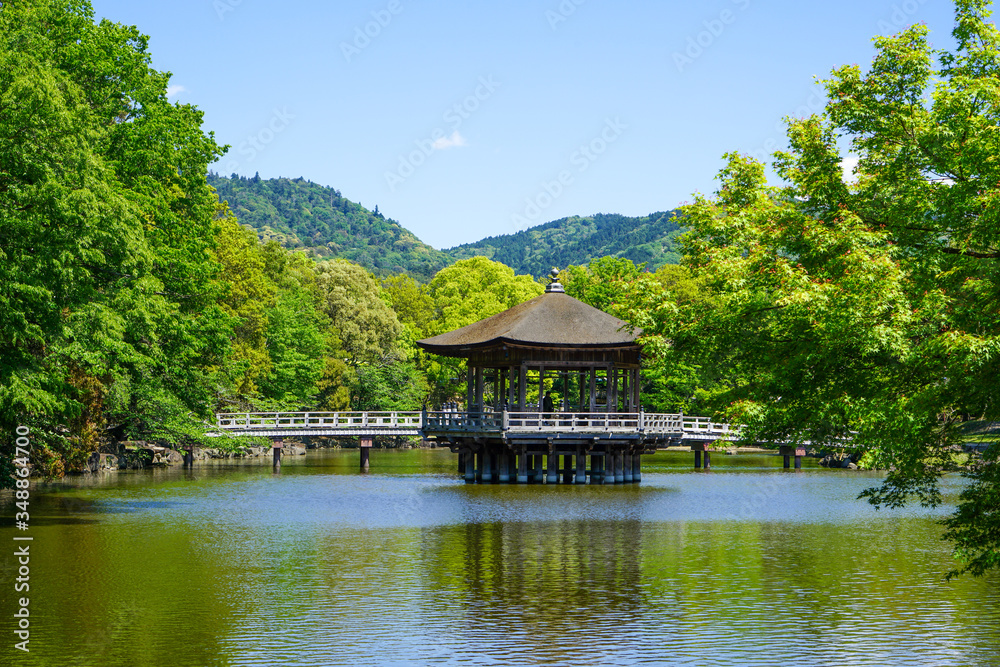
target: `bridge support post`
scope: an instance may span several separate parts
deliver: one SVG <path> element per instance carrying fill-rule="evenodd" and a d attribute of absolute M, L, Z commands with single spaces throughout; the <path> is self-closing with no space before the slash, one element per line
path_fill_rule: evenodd
<path fill-rule="evenodd" d="M 633 468 L 632 463 L 633 455 L 629 453 L 626 453 L 622 455 L 623 457 L 623 481 L 626 483 L 633 483 Z"/>
<path fill-rule="evenodd" d="M 641 482 L 641 454 L 635 454 L 632 461 L 633 467 L 633 482 Z"/>
<path fill-rule="evenodd" d="M 558 468 L 559 460 L 559 455 L 555 453 L 550 442 L 549 445 L 549 452 L 547 458 L 547 469 L 546 482 L 550 484 L 557 484 L 559 480 Z"/>
<path fill-rule="evenodd" d="M 563 478 L 562 483 L 569 484 L 573 483 L 574 472 L 573 455 L 567 454 L 563 456 Z"/>
<path fill-rule="evenodd" d="M 624 483 L 624 455 L 622 451 L 615 452 L 614 458 L 615 472 L 614 470 L 615 482 L 617 484 Z"/>
<path fill-rule="evenodd" d="M 533 465 L 533 481 L 536 483 L 544 483 L 543 462 L 544 457 L 541 453 L 533 457 L 534 464 Z"/>
<path fill-rule="evenodd" d="M 598 453 L 592 453 L 591 458 L 591 484 L 599 484 L 603 482 L 603 473 L 602 469 L 603 455 Z"/>
<path fill-rule="evenodd" d="M 509 483 L 510 479 L 509 469 L 510 455 L 505 450 L 498 455 L 499 461 L 499 466 L 498 481 L 501 483 Z"/>
<path fill-rule="evenodd" d="M 360 467 L 361 471 L 366 472 L 369 470 L 369 458 L 370 450 L 373 444 L 373 438 L 369 436 L 362 436 L 359 441 L 360 459 Z"/>
<path fill-rule="evenodd" d="M 794 457 L 794 466 L 796 470 L 801 470 L 801 458 L 806 454 L 804 446 L 782 446 L 779 448 L 779 452 L 783 457 L 783 469 L 790 469 L 791 458 Z"/>
<path fill-rule="evenodd" d="M 616 475 L 615 471 L 616 465 L 616 456 L 610 445 L 605 446 L 606 451 L 602 463 L 603 484 L 607 485 L 614 484 Z"/>
<path fill-rule="evenodd" d="M 465 452 L 460 451 L 458 454 L 458 474 L 464 474 L 465 468 L 465 456 L 466 456 Z"/>
<path fill-rule="evenodd" d="M 583 447 L 578 447 L 576 458 L 576 471 L 575 484 L 586 484 L 586 455 L 583 451 Z"/>
<path fill-rule="evenodd" d="M 518 465 L 517 468 L 517 483 L 522 484 L 528 483 L 528 474 L 527 470 L 528 466 L 527 458 L 525 447 L 522 446 L 517 456 Z"/>
<path fill-rule="evenodd" d="M 480 456 L 481 460 L 481 481 L 484 483 L 492 483 L 492 456 L 485 446 Z"/>
<path fill-rule="evenodd" d="M 691 449 L 695 454 L 694 469 L 702 469 L 702 455 L 704 452 L 705 458 L 705 466 L 706 468 L 710 467 L 710 456 L 707 450 L 708 446 L 706 442 L 696 442 L 691 445 Z"/>
<path fill-rule="evenodd" d="M 464 478 L 466 483 L 475 483 L 476 479 L 475 460 L 475 454 L 471 451 L 467 451 L 465 454 L 465 467 Z"/>
<path fill-rule="evenodd" d="M 274 441 L 272 444 L 273 468 L 275 471 L 279 471 L 281 467 L 281 458 L 283 445 L 283 441 Z"/>

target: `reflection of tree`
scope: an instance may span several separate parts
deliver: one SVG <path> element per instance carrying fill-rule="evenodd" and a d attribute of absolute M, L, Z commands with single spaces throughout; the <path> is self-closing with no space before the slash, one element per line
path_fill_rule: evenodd
<path fill-rule="evenodd" d="M 642 524 L 638 521 L 583 521 L 482 523 L 438 527 L 425 534 L 425 576 L 431 580 L 427 587 L 461 598 L 470 623 L 490 627 L 492 632 L 524 634 L 525 628 L 531 628 L 530 641 L 548 649 L 569 648 L 559 640 L 578 632 L 589 636 L 607 623 L 628 623 L 639 620 L 649 610 L 641 575 Z"/>

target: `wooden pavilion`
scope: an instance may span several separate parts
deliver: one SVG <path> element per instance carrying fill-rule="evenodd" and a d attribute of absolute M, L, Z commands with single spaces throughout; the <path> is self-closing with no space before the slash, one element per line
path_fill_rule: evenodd
<path fill-rule="evenodd" d="M 559 482 L 577 482 L 607 483 L 640 481 L 640 455 L 667 441 L 669 436 L 646 432 L 640 406 L 640 374 L 641 346 L 627 323 L 565 294 L 555 269 L 545 294 L 468 326 L 417 342 L 420 347 L 434 354 L 468 359 L 465 411 L 428 413 L 424 423 L 424 436 L 459 453 L 460 468 L 468 482 Z"/>

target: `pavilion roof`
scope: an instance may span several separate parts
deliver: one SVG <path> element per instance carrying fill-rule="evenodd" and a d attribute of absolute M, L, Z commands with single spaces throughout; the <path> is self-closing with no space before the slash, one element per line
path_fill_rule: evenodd
<path fill-rule="evenodd" d="M 453 331 L 419 341 L 418 345 L 428 351 L 446 356 L 466 356 L 466 351 L 503 345 L 548 348 L 640 348 L 635 340 L 642 330 L 631 330 L 627 323 L 562 292 L 560 286 L 560 291 L 550 291 L 498 314 Z"/>

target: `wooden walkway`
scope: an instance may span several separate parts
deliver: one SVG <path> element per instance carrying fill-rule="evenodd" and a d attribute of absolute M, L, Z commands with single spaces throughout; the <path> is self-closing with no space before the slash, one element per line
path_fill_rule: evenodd
<path fill-rule="evenodd" d="M 263 413 L 221 413 L 216 416 L 216 430 L 209 436 L 258 436 L 274 438 L 299 436 L 364 437 L 391 436 L 424 436 L 428 434 L 460 435 L 533 434 L 557 436 L 563 434 L 654 434 L 675 439 L 677 443 L 725 440 L 737 440 L 740 428 L 724 423 L 715 423 L 707 418 L 675 414 L 651 413 L 619 414 L 615 413 L 517 412 L 488 412 L 476 413 L 435 411 L 431 412 L 285 412 Z"/>

